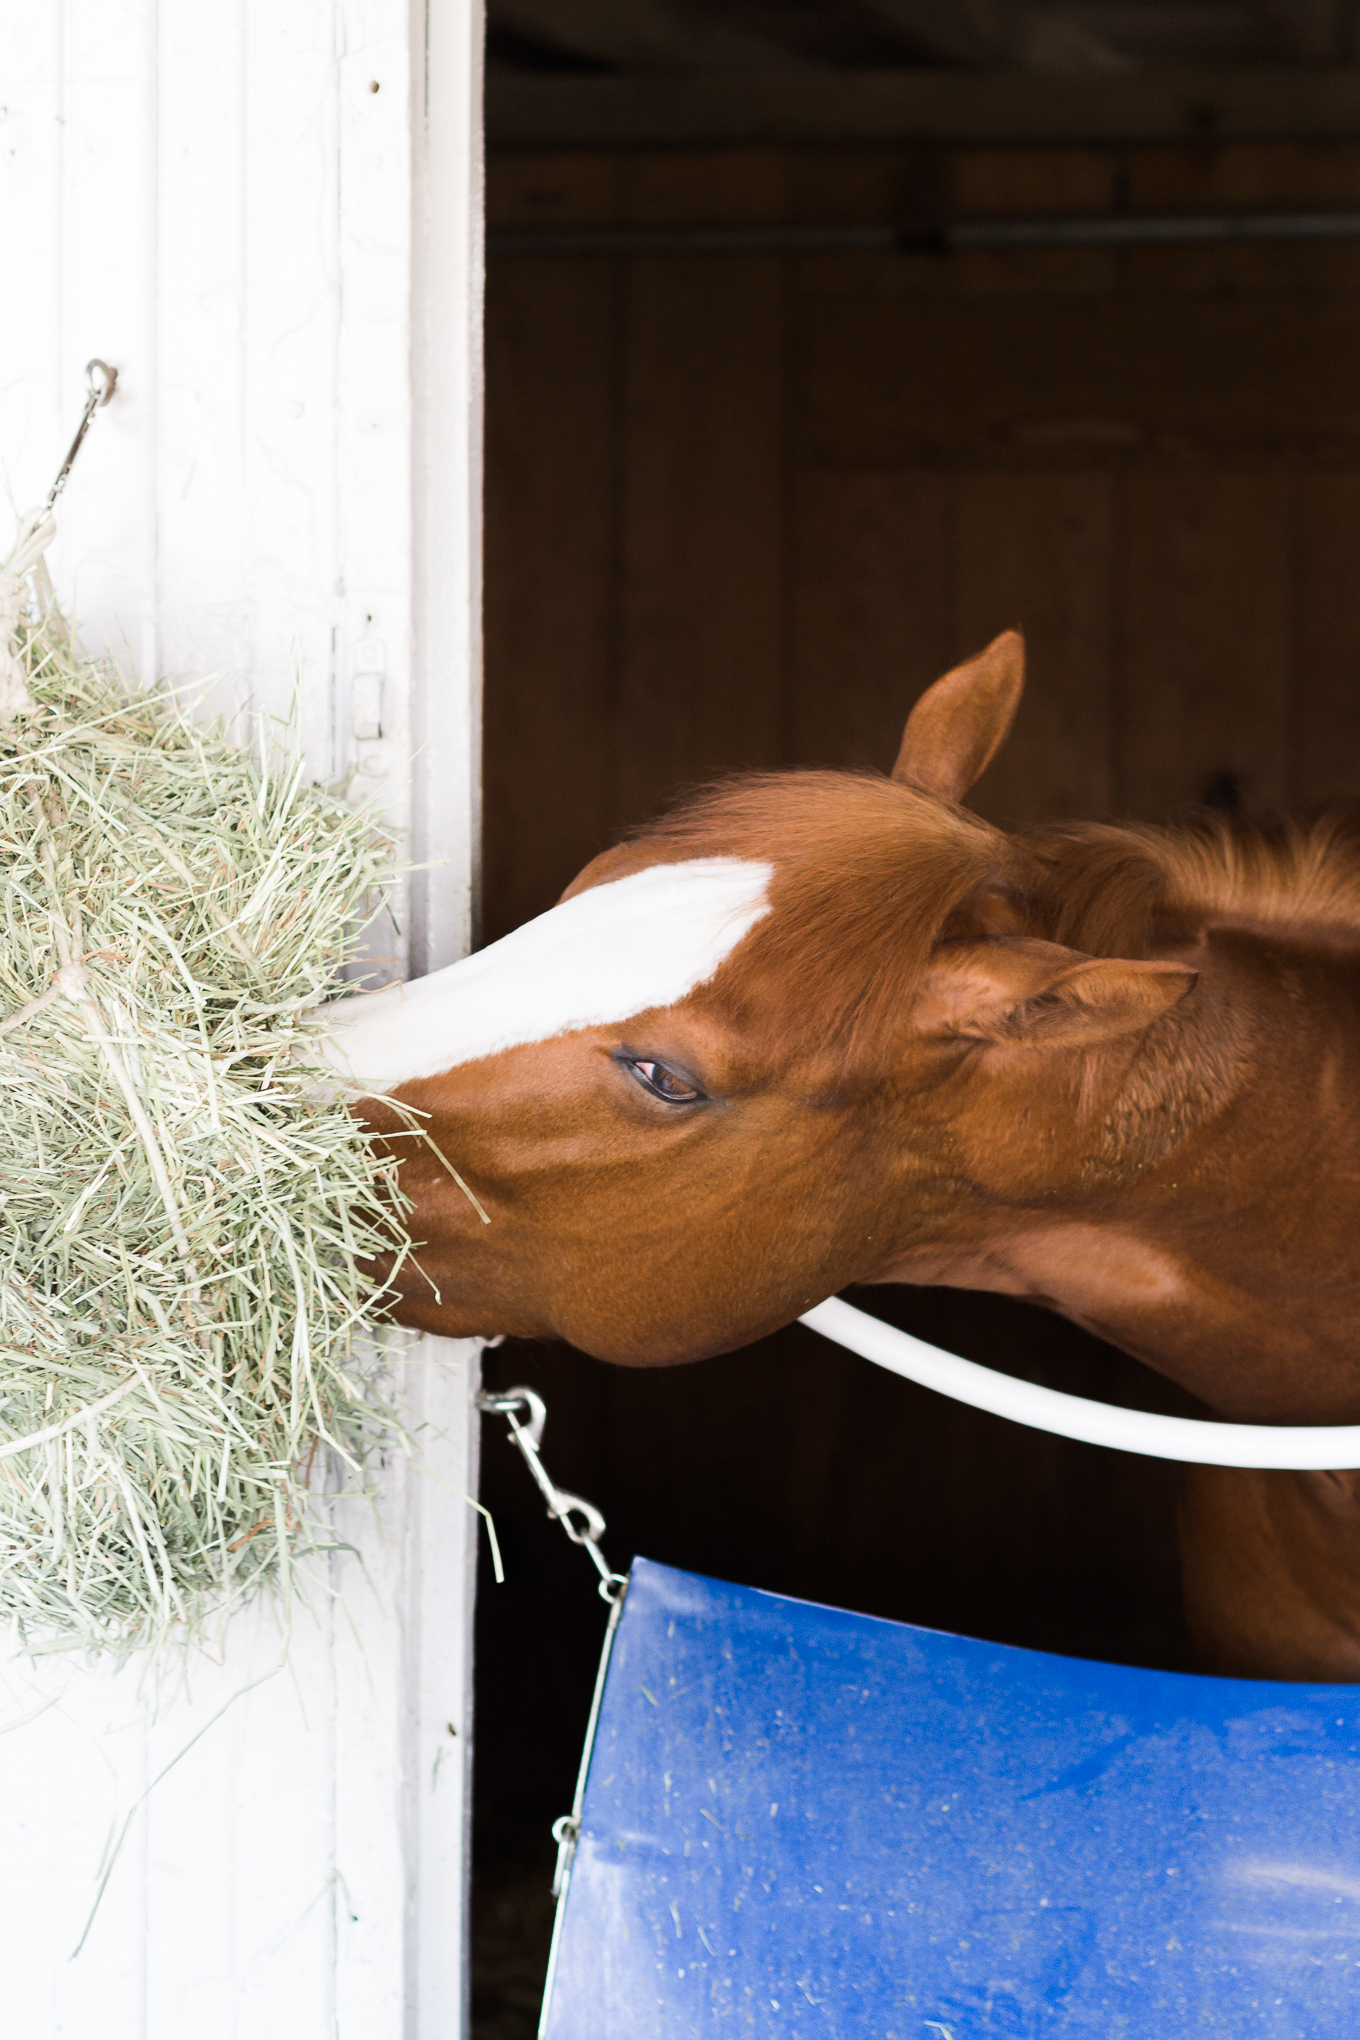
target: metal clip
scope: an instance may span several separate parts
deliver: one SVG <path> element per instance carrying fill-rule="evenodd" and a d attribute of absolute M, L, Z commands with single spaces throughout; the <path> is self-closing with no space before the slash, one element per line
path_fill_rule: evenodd
<path fill-rule="evenodd" d="M 609 1609 L 571 1813 L 554 1821 L 551 1832 L 558 1849 L 551 1893 L 558 1902 L 543 2000 L 545 2021 L 551 1998 L 563 1917 L 563 1904 L 581 1834 L 583 1802 L 610 1659 L 628 1585 L 627 1576 L 611 1572 L 598 1543 L 607 1528 L 602 1514 L 584 1499 L 557 1488 L 543 1466 L 539 1451 L 546 1417 L 546 1404 L 533 1390 L 521 1385 L 499 1394 L 481 1390 L 475 1399 L 479 1412 L 504 1415 L 513 1440 L 547 1504 L 549 1515 L 559 1521 L 572 1541 L 584 1547 L 600 1575 L 598 1590 Z M 585 1527 L 572 1520 L 579 1515 Z"/>
<path fill-rule="evenodd" d="M 572 1812 L 554 1822 L 551 1831 L 558 1850 L 551 1892 L 557 1903 L 543 1997 L 543 2019 L 539 2027 L 542 2034 L 551 2002 L 565 1909 L 564 1903 L 581 1835 L 585 1791 L 591 1763 L 615 1636 L 623 1610 L 627 1581 L 616 1576 L 617 1588 L 611 1594 L 600 1588 L 610 1604 L 575 1789 Z"/>
<path fill-rule="evenodd" d="M 600 1576 L 598 1591 L 611 1604 L 620 1598 L 627 1578 L 611 1571 L 599 1546 L 607 1526 L 601 1512 L 583 1498 L 557 1487 L 543 1465 L 539 1450 L 547 1411 L 541 1397 L 528 1387 L 518 1386 L 499 1394 L 483 1391 L 475 1398 L 480 1411 L 504 1415 L 513 1440 L 547 1504 L 548 1515 L 559 1522 L 569 1538 L 586 1551 Z M 528 1421 L 519 1420 L 522 1411 Z"/>
<path fill-rule="evenodd" d="M 476 1399 L 478 1409 L 485 1413 L 503 1414 L 511 1418 L 521 1409 L 528 1410 L 528 1425 L 520 1426 L 517 1421 L 512 1428 L 517 1432 L 526 1431 L 535 1449 L 539 1446 L 546 1418 L 546 1406 L 541 1397 L 527 1387 L 518 1387 L 501 1394 L 481 1390 Z"/>
<path fill-rule="evenodd" d="M 553 1898 L 558 1898 L 569 1878 L 580 1834 L 580 1821 L 575 1815 L 564 1815 L 554 1821 L 551 1830 L 552 1836 L 558 1847 L 558 1852 L 551 1889 Z"/>
<path fill-rule="evenodd" d="M 78 429 L 50 491 L 43 509 L 50 513 L 62 491 L 87 432 L 95 411 L 109 402 L 117 389 L 118 371 L 100 358 L 93 358 L 86 365 L 88 395 Z"/>

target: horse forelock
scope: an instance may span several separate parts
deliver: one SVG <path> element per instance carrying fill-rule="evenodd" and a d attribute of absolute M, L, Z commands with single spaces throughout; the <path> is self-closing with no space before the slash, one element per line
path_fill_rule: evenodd
<path fill-rule="evenodd" d="M 743 775 L 694 794 L 674 811 L 640 828 L 615 855 L 626 862 L 721 854 L 770 864 L 770 913 L 728 957 L 702 996 L 740 1015 L 746 1031 L 769 1035 L 769 1051 L 801 1057 L 826 1052 L 846 1074 L 876 1075 L 889 1066 L 927 961 L 961 907 L 989 883 L 1008 879 L 1013 864 L 1007 838 L 971 813 L 877 774 L 807 770 Z"/>

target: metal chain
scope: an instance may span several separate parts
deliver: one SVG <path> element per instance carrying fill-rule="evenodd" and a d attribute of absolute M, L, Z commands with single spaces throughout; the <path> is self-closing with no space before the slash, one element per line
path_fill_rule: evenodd
<path fill-rule="evenodd" d="M 529 1388 L 520 1385 L 499 1394 L 481 1390 L 475 1401 L 480 1412 L 504 1415 L 513 1440 L 547 1504 L 548 1515 L 560 1522 L 569 1539 L 586 1550 L 600 1576 L 598 1592 L 610 1604 L 621 1598 L 627 1577 L 611 1571 L 598 1543 L 606 1531 L 605 1519 L 591 1503 L 555 1485 L 542 1463 L 539 1449 L 547 1411 L 542 1398 Z M 520 1411 L 527 1413 L 527 1423 L 520 1422 Z"/>
<path fill-rule="evenodd" d="M 551 1892 L 560 1900 L 565 1891 L 580 1834 L 583 1800 L 612 1646 L 627 1589 L 627 1576 L 611 1571 L 599 1546 L 606 1529 L 605 1519 L 591 1503 L 556 1486 L 543 1465 L 539 1450 L 547 1409 L 541 1396 L 521 1385 L 499 1394 L 481 1390 L 475 1399 L 479 1412 L 504 1415 L 511 1437 L 547 1504 L 549 1516 L 560 1522 L 569 1539 L 585 1549 L 599 1574 L 598 1591 L 610 1610 L 598 1668 L 571 1813 L 553 1822 L 552 1833 L 559 1849 Z M 555 1959 L 561 1911 L 554 1929 L 552 1963 Z"/>

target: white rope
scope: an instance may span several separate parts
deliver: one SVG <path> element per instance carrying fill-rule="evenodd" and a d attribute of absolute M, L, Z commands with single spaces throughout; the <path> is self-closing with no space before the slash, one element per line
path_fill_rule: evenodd
<path fill-rule="evenodd" d="M 1062 1437 L 1172 1461 L 1230 1467 L 1294 1470 L 1343 1470 L 1360 1468 L 1360 1425 L 1280 1427 L 1195 1420 L 1129 1410 L 1062 1393 L 1000 1373 L 939 1349 L 834 1297 L 803 1315 L 800 1321 L 827 1338 L 898 1375 L 971 1406 Z"/>

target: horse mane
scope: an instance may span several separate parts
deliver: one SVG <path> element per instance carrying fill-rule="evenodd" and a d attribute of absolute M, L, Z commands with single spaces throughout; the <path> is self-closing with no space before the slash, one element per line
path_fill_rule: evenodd
<path fill-rule="evenodd" d="M 1055 941 L 1092 955 L 1138 957 L 1166 934 L 1209 927 L 1293 933 L 1331 946 L 1360 944 L 1360 803 L 1343 803 L 1309 817 L 1248 818 L 1206 814 L 1183 826 L 1165 827 L 1137 824 L 1064 823 L 1035 830 L 1014 841 L 1034 858 L 1033 897 L 1046 934 Z"/>

